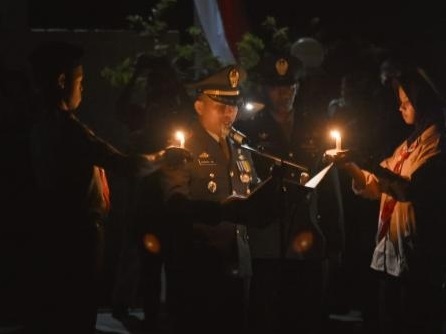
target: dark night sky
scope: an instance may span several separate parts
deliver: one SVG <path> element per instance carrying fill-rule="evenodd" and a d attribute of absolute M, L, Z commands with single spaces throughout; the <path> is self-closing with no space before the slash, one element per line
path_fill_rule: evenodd
<path fill-rule="evenodd" d="M 318 17 L 333 30 L 343 33 L 360 32 L 365 35 L 380 37 L 385 31 L 393 37 L 406 33 L 419 35 L 428 30 L 445 27 L 446 23 L 442 16 L 440 1 L 429 0 L 405 1 L 398 0 L 350 1 L 346 2 L 340 1 L 306 0 L 308 1 L 288 0 L 261 1 L 257 0 L 241 0 L 244 5 L 246 15 L 251 23 L 255 25 L 268 15 L 276 17 L 281 24 L 299 30 L 304 30 L 311 18 Z M 159 0 L 134 0 L 116 1 L 94 0 L 78 0 L 74 2 L 47 0 L 30 0 L 28 6 L 31 27 L 50 28 L 109 28 L 113 29 L 126 28 L 125 16 L 129 14 L 148 14 L 153 5 Z M 168 16 L 169 24 L 174 28 L 189 25 L 192 21 L 192 0 L 177 0 L 175 7 L 175 12 Z"/>
<path fill-rule="evenodd" d="M 312 18 L 319 17 L 322 23 L 332 35 L 345 36 L 351 34 L 358 34 L 363 37 L 377 42 L 410 41 L 433 39 L 439 39 L 446 40 L 446 20 L 442 17 L 441 2 L 432 0 L 415 0 L 411 1 L 391 0 L 357 1 L 289 0 L 243 0 L 244 11 L 253 30 L 267 15 L 276 17 L 280 26 L 288 26 L 295 35 L 304 35 L 310 32 L 309 23 Z M 116 1 L 94 0 L 78 0 L 74 2 L 47 0 L 30 0 L 28 5 L 30 25 L 36 28 L 86 28 L 109 29 L 124 29 L 128 27 L 125 17 L 130 14 L 138 14 L 146 16 L 159 0 L 134 0 Z M 166 17 L 170 27 L 175 29 L 189 27 L 192 23 L 193 18 L 192 0 L 177 0 L 175 7 Z"/>
<path fill-rule="evenodd" d="M 327 39 L 358 37 L 372 42 L 380 46 L 396 48 L 403 53 L 420 55 L 428 63 L 442 62 L 446 53 L 446 21 L 443 17 L 441 1 L 429 0 L 402 0 L 346 1 L 308 0 L 304 1 L 292 0 L 243 0 L 243 8 L 252 31 L 256 31 L 266 16 L 272 16 L 276 18 L 280 27 L 289 26 L 292 36 L 300 37 L 312 35 L 314 30 L 310 20 L 316 17 L 320 19 L 319 27 L 323 28 Z M 98 29 L 125 29 L 129 27 L 125 16 L 132 14 L 148 15 L 153 6 L 159 0 L 126 0 L 122 1 L 88 0 L 78 0 L 74 2 L 47 0 L 30 0 L 28 5 L 30 26 L 34 28 L 75 28 Z M 193 23 L 193 0 L 177 0 L 174 9 L 169 11 L 165 18 L 171 28 L 183 31 Z"/>
<path fill-rule="evenodd" d="M 97 0 L 78 0 L 74 2 L 47 0 L 28 0 L 30 26 L 34 28 L 65 28 L 72 29 L 76 28 L 97 29 L 124 29 L 128 27 L 126 16 L 132 14 L 138 14 L 146 17 L 151 11 L 151 9 L 159 0 L 117 0 L 113 1 Z M 191 24 L 193 16 L 192 0 L 178 0 L 171 14 L 167 15 L 166 19 L 171 27 L 175 28 Z"/>

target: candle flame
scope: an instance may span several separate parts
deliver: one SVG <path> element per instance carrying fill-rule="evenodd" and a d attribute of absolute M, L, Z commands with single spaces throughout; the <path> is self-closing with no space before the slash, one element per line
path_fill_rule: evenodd
<path fill-rule="evenodd" d="M 335 145 L 336 150 L 341 150 L 341 135 L 339 131 L 337 130 L 333 130 L 330 132 L 331 136 L 335 139 L 336 147 Z"/>
<path fill-rule="evenodd" d="M 330 133 L 331 137 L 337 140 L 339 140 L 341 136 L 339 131 L 337 130 L 331 130 Z"/>
<path fill-rule="evenodd" d="M 177 141 L 178 140 L 180 144 L 180 148 L 184 148 L 185 140 L 185 135 L 183 131 L 178 131 L 175 133 L 175 137 Z"/>

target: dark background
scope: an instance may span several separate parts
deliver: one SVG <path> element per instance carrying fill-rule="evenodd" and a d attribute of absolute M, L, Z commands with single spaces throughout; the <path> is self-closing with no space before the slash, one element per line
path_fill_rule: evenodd
<path fill-rule="evenodd" d="M 323 25 L 329 29 L 333 35 L 358 35 L 378 41 L 387 42 L 391 40 L 407 40 L 405 41 L 439 38 L 444 37 L 446 24 L 443 13 L 441 1 L 428 0 L 406 1 L 379 0 L 375 1 L 326 1 L 318 0 L 308 1 L 284 0 L 267 1 L 249 0 L 240 0 L 246 17 L 253 29 L 268 15 L 277 18 L 280 25 L 290 27 L 293 32 L 303 34 L 308 33 L 311 19 L 318 17 Z M 77 28 L 124 29 L 128 27 L 125 17 L 131 14 L 148 15 L 158 0 L 129 0 L 125 1 L 81 0 L 74 2 L 47 0 L 28 0 L 28 6 L 30 26 L 38 28 Z M 166 17 L 169 24 L 173 29 L 188 27 L 193 21 L 193 0 L 178 0 L 173 9 Z"/>
<path fill-rule="evenodd" d="M 253 30 L 268 15 L 277 18 L 280 25 L 290 27 L 293 33 L 300 34 L 311 33 L 310 22 L 313 18 L 319 18 L 321 22 L 332 34 L 341 36 L 358 35 L 378 42 L 403 41 L 410 43 L 415 40 L 423 40 L 444 39 L 446 24 L 443 13 L 441 1 L 428 0 L 406 1 L 379 0 L 375 1 L 329 1 L 315 0 L 311 1 L 281 0 L 269 1 L 247 0 L 240 0 L 247 19 Z M 36 28 L 58 28 L 115 29 L 124 29 L 128 27 L 125 17 L 131 14 L 148 15 L 158 0 L 129 0 L 125 1 L 81 0 L 74 2 L 47 0 L 28 0 L 28 6 L 30 26 Z M 193 24 L 193 0 L 178 0 L 166 18 L 173 29 L 183 28 Z"/>
<path fill-rule="evenodd" d="M 365 1 L 327 1 L 317 0 L 307 1 L 285 0 L 264 1 L 252 0 L 239 0 L 250 31 L 257 32 L 260 28 L 261 23 L 268 16 L 275 17 L 279 27 L 289 27 L 291 36 L 298 38 L 304 36 L 317 36 L 321 42 L 325 43 L 335 40 L 358 39 L 369 41 L 379 46 L 414 58 L 426 67 L 431 72 L 440 77 L 446 72 L 443 59 L 446 53 L 446 19 L 444 18 L 441 1 L 428 0 L 400 1 L 385 0 Z M 28 19 L 30 28 L 95 29 L 127 29 L 129 25 L 125 16 L 137 14 L 147 17 L 158 0 L 129 0 L 125 1 L 83 0 L 71 2 L 48 0 L 28 0 Z M 178 30 L 184 34 L 186 28 L 193 24 L 193 0 L 178 0 L 164 17 L 170 28 Z"/>

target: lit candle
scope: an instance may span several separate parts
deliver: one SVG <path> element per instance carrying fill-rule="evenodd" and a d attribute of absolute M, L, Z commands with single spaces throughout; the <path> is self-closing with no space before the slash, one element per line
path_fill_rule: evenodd
<path fill-rule="evenodd" d="M 175 134 L 175 138 L 178 140 L 180 145 L 179 146 L 180 148 L 184 148 L 185 142 L 185 136 L 183 132 L 181 131 L 177 131 Z"/>
<path fill-rule="evenodd" d="M 335 139 L 335 149 L 339 151 L 341 150 L 341 137 L 340 132 L 336 130 L 332 130 L 331 132 L 331 136 Z"/>

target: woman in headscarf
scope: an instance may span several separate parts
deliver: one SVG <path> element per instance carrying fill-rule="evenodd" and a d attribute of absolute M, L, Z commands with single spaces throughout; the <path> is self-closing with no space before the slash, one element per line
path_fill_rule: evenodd
<path fill-rule="evenodd" d="M 392 88 L 399 102 L 399 110 L 405 123 L 414 128 L 409 137 L 396 148 L 393 154 L 371 170 L 364 170 L 348 159 L 348 154 L 341 152 L 332 157 L 336 164 L 352 176 L 352 188 L 355 193 L 369 199 L 377 199 L 381 201 L 375 247 L 370 267 L 379 274 L 380 282 L 380 333 L 442 333 L 442 299 L 446 261 L 446 201 L 441 193 L 446 187 L 446 164 L 444 144 L 444 102 L 434 85 L 423 69 L 412 65 L 384 62 L 381 68 L 381 81 Z"/>

